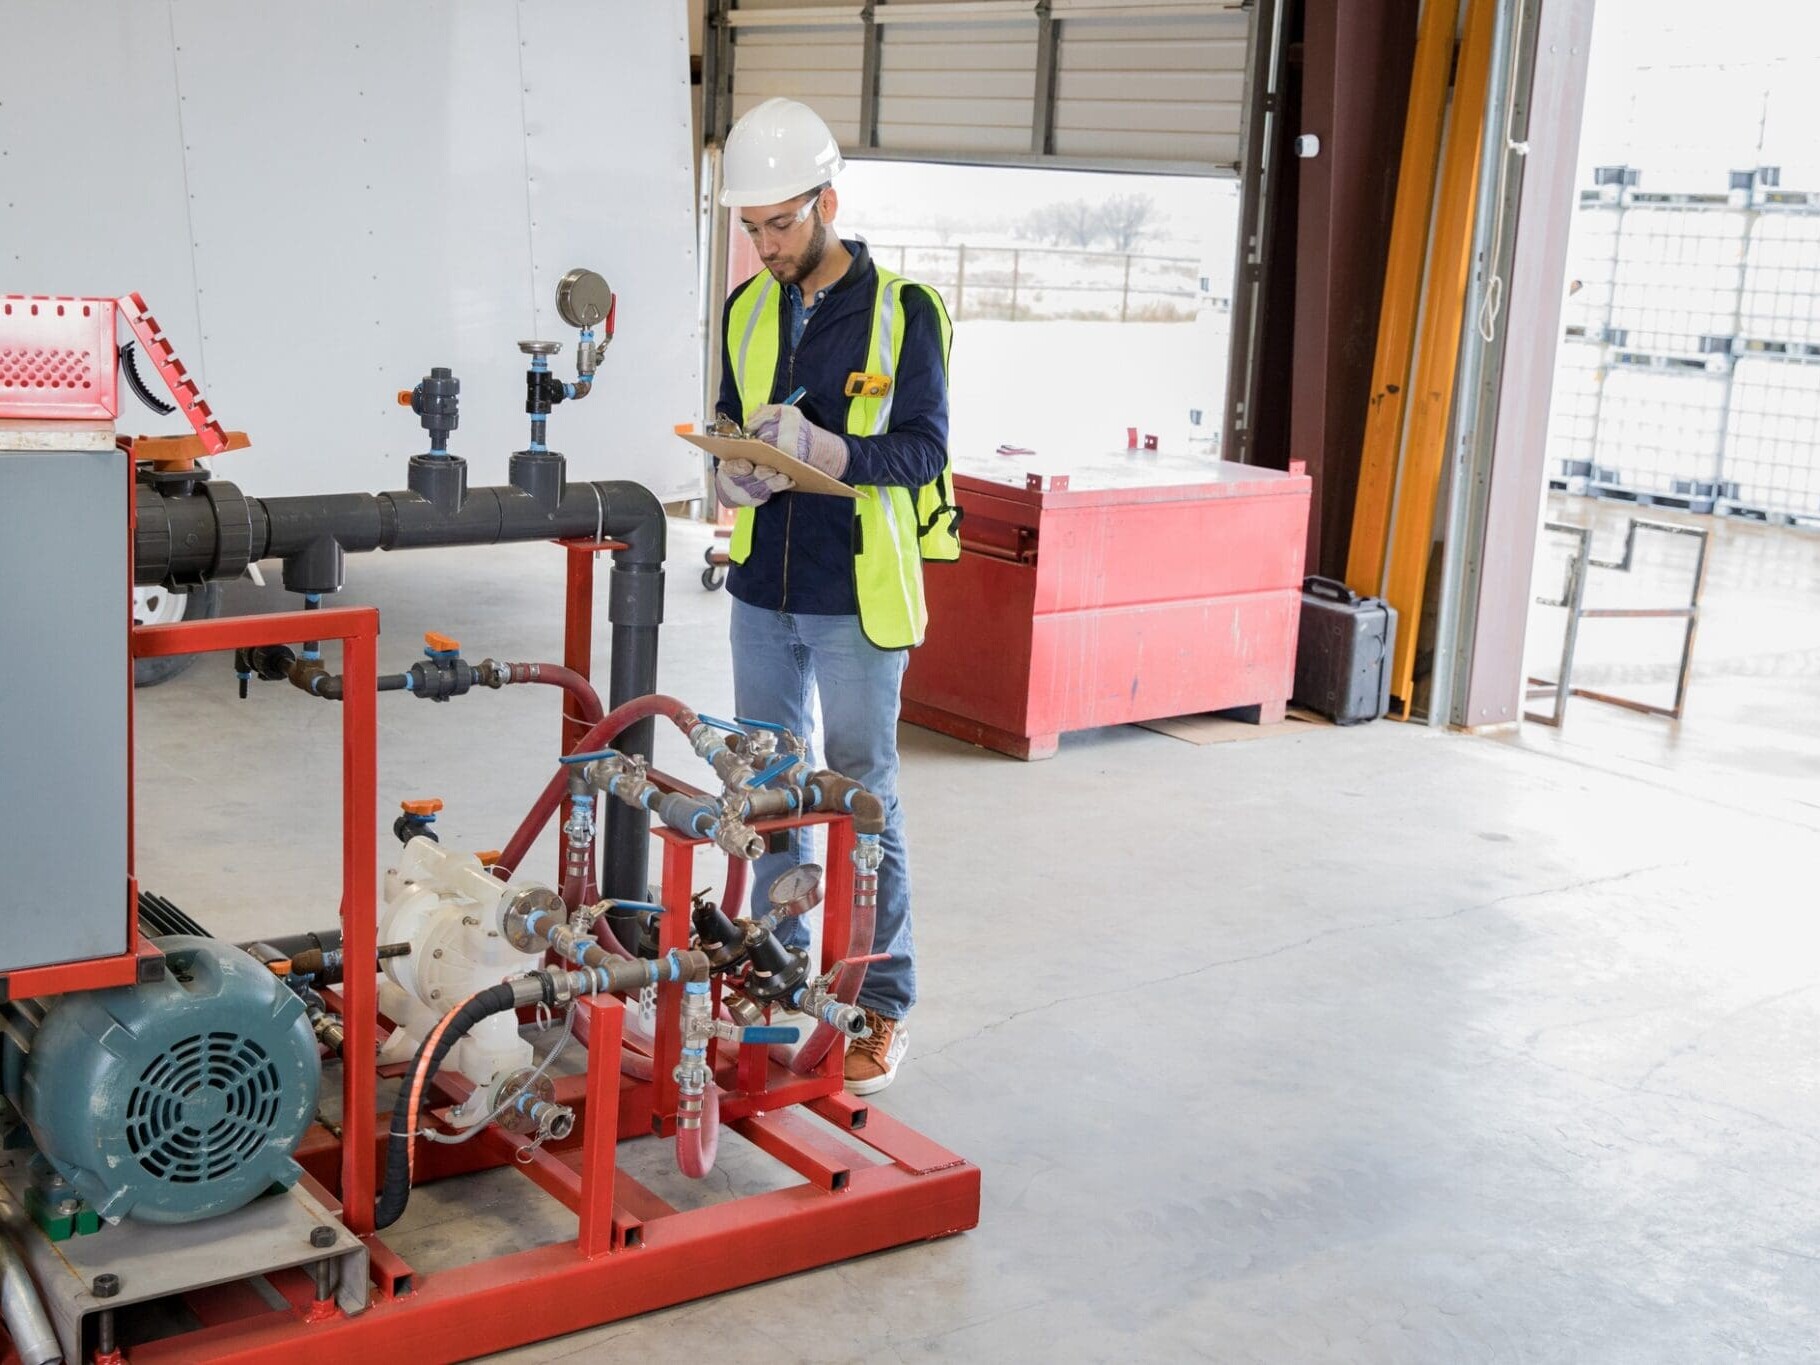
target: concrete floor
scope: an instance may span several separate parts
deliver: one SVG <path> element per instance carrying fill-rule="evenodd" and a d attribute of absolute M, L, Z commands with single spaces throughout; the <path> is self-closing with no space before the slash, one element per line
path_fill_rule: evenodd
<path fill-rule="evenodd" d="M 1820 1200 L 1808 1176 L 1820 1150 L 1820 928 L 1814 886 L 1820 819 L 1670 787 L 1635 764 L 1383 724 L 1202 748 L 1131 727 L 1070 737 L 1055 760 L 1026 766 L 906 727 L 904 790 L 915 856 L 922 991 L 908 1062 L 882 1107 L 978 1162 L 985 1174 L 979 1230 L 507 1353 L 510 1362 L 701 1359 L 732 1349 L 748 1360 L 1688 1361 L 1813 1359 L 1820 1289 Z M 224 934 L 333 922 L 338 879 L 336 711 L 274 684 L 237 703 L 225 660 L 139 697 L 140 878 Z M 401 696 L 382 699 L 381 799 L 440 794 L 445 842 L 498 847 L 553 760 L 555 706 L 524 687 L 435 708 Z M 382 668 L 408 664 L 423 629 L 455 633 L 470 657 L 553 658 L 560 630 L 560 554 L 536 547 L 354 559 L 347 596 L 383 608 Z M 569 1234 L 571 1223 L 513 1172 L 421 1191 L 397 1239 L 422 1271 Z M 706 533 L 678 528 L 661 685 L 707 711 L 728 706 L 724 595 L 701 592 L 693 571 Z M 736 1149 L 695 1199 L 777 1183 L 776 1167 Z M 659 1182 L 667 1152 L 647 1142 L 629 1161 Z M 278 609 L 284 595 L 239 588 L 244 609 Z M 1577 702 L 1570 741 L 1593 733 Z"/>

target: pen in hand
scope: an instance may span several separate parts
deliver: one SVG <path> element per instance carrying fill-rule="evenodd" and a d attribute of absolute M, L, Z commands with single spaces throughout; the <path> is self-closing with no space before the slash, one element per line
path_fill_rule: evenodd
<path fill-rule="evenodd" d="M 806 395 L 806 386 L 797 386 L 784 401 L 782 406 L 794 406 Z M 754 435 L 750 428 L 743 428 L 744 434 L 750 438 Z"/>

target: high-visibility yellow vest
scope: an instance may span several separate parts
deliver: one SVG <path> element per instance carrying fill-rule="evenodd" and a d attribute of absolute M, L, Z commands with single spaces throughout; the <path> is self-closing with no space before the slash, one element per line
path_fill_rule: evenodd
<path fill-rule="evenodd" d="M 889 649 L 911 648 L 923 642 L 926 619 L 921 560 L 954 561 L 960 554 L 951 467 L 946 461 L 938 478 L 917 489 L 860 485 L 854 511 L 858 523 L 854 559 L 855 593 L 862 630 L 872 645 Z M 879 268 L 871 332 L 863 370 L 894 380 L 883 396 L 849 398 L 846 432 L 864 438 L 888 432 L 904 333 L 903 291 L 918 288 L 933 302 L 939 322 L 945 373 L 952 334 L 951 322 L 938 292 Z M 767 271 L 742 285 L 730 307 L 727 342 L 737 388 L 746 414 L 770 402 L 780 358 L 779 315 L 783 290 Z M 744 563 L 751 551 L 756 509 L 738 509 L 728 553 L 733 564 Z"/>

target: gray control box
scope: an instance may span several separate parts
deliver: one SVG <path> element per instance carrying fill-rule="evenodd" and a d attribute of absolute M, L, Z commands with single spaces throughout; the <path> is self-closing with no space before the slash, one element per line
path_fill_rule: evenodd
<path fill-rule="evenodd" d="M 128 719 L 131 700 L 128 456 L 119 450 L 14 450 L 0 430 L 0 870 L 0 974 L 16 969 L 120 954 L 126 950 L 128 915 Z"/>

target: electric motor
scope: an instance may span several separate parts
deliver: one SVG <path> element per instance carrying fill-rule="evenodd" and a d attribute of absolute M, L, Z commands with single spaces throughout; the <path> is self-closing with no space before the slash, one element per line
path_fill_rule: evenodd
<path fill-rule="evenodd" d="M 32 1038 L 17 1102 L 41 1154 L 103 1218 L 113 1223 L 128 1215 L 159 1224 L 186 1222 L 230 1213 L 271 1188 L 292 1186 L 302 1172 L 292 1156 L 315 1115 L 321 1072 L 317 1044 L 303 1001 L 258 961 L 237 947 L 205 937 L 173 936 L 158 939 L 166 969 L 163 980 L 55 998 Z"/>

